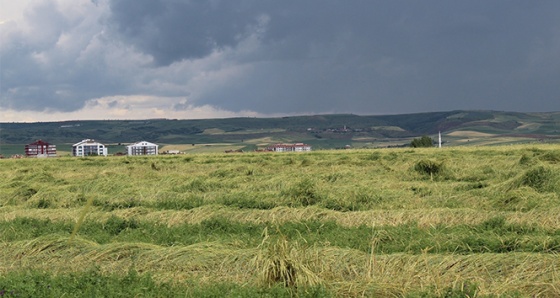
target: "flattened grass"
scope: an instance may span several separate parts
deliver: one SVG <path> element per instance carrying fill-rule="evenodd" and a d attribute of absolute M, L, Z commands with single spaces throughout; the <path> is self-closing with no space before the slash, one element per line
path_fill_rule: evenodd
<path fill-rule="evenodd" d="M 455 295 L 558 296 L 558 251 L 560 247 L 560 200 L 559 149 L 555 146 L 512 146 L 508 147 L 326 151 L 301 154 L 202 154 L 182 156 L 0 160 L 0 266 L 2 291 L 19 287 L 22 274 L 28 274 L 30 279 L 55 283 L 70 277 L 74 280 L 95 276 L 110 288 L 133 270 L 140 276 L 131 284 L 171 293 L 188 289 L 186 293 L 204 294 L 204 289 L 219 296 L 240 295 L 449 297 Z M 74 239 L 71 234 L 88 200 L 91 205 Z"/>
<path fill-rule="evenodd" d="M 48 272 L 54 276 L 89 274 L 87 268 L 96 268 L 101 276 L 119 280 L 118 276 L 125 277 L 131 269 L 141 274 L 148 274 L 157 286 L 187 287 L 190 281 L 196 281 L 196 286 L 214 292 L 215 281 L 219 279 L 222 284 L 243 285 L 251 291 L 266 293 L 271 290 L 262 287 L 263 274 L 272 274 L 271 287 L 294 291 L 295 287 L 284 285 L 291 280 L 271 271 L 263 270 L 270 263 L 275 269 L 275 259 L 280 257 L 288 271 L 297 276 L 308 273 L 313 277 L 305 277 L 302 282 L 311 282 L 320 286 L 298 287 L 299 293 L 316 292 L 319 288 L 324 294 L 333 293 L 339 296 L 406 296 L 422 292 L 429 297 L 443 297 L 447 291 L 460 289 L 467 281 L 475 285 L 478 295 L 556 296 L 560 294 L 556 286 L 560 261 L 556 255 L 529 253 L 476 253 L 464 255 L 452 254 L 372 254 L 349 249 L 344 249 L 326 245 L 314 246 L 289 242 L 282 248 L 261 247 L 246 249 L 209 243 L 186 246 L 163 247 L 140 244 L 114 243 L 99 245 L 81 240 L 68 244 L 68 238 L 44 237 L 35 240 L 11 242 L 2 246 L 0 261 L 11 266 L 0 266 L 2 276 L 14 278 L 3 282 L 7 290 L 16 286 L 18 272 Z M 261 262 L 263 255 L 273 257 Z M 281 248 L 287 255 L 274 251 Z M 253 259 L 263 265 L 254 266 Z"/>
<path fill-rule="evenodd" d="M 295 241 L 300 240 L 312 245 L 326 245 L 357 250 L 370 253 L 372 238 L 376 244 L 376 252 L 382 254 L 401 253 L 416 254 L 427 253 L 434 254 L 449 253 L 460 254 L 521 252 L 560 253 L 560 230 L 524 224 L 507 223 L 504 217 L 494 217 L 477 224 L 461 224 L 452 226 L 441 224 L 422 227 L 413 222 L 390 226 L 371 226 L 365 225 L 346 227 L 331 221 L 288 221 L 280 224 L 264 223 L 243 223 L 222 217 L 208 218 L 196 224 L 184 224 L 172 226 L 160 223 L 111 216 L 104 222 L 86 222 L 82 224 L 78 233 L 83 239 L 100 244 L 117 243 L 132 243 L 139 242 L 147 244 L 163 246 L 185 246 L 209 242 L 220 243 L 227 245 L 234 243 L 238 247 L 249 248 L 258 246 L 261 240 L 263 231 L 270 231 L 271 235 L 283 236 Z M 46 235 L 63 237 L 71 234 L 74 228 L 74 222 L 55 222 L 30 218 L 16 218 L 14 221 L 0 222 L 0 230 L 5 241 L 17 241 L 30 240 Z"/>

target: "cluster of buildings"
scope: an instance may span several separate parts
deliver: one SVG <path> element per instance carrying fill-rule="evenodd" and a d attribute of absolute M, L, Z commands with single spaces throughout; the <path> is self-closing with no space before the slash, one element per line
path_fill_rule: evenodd
<path fill-rule="evenodd" d="M 72 155 L 81 157 L 88 156 L 108 156 L 108 150 L 107 146 L 92 139 L 86 139 L 72 145 Z M 25 157 L 32 157 L 41 158 L 46 157 L 53 157 L 57 156 L 56 147 L 57 146 L 41 140 L 35 142 L 25 146 Z M 158 155 L 158 151 L 159 145 L 145 141 L 142 141 L 126 146 L 126 155 Z"/>
<path fill-rule="evenodd" d="M 275 144 L 267 147 L 265 151 L 282 152 L 298 152 L 311 151 L 311 146 L 303 143 L 285 144 L 287 143 L 278 143 L 280 144 Z"/>
<path fill-rule="evenodd" d="M 107 146 L 92 139 L 84 139 L 82 141 L 72 145 L 72 155 L 80 157 L 91 156 L 108 156 L 108 148 Z M 37 158 L 56 157 L 57 153 L 56 145 L 51 144 L 42 140 L 38 140 L 25 146 L 25 157 L 33 157 Z M 140 141 L 126 146 L 126 155 L 132 156 L 139 155 L 159 155 L 159 145 L 145 141 Z M 283 143 L 279 143 L 266 147 L 266 149 L 260 151 L 283 152 L 300 152 L 311 151 L 311 146 L 303 143 L 295 143 L 291 144 Z M 178 153 L 168 151 L 170 152 L 163 152 L 169 154 Z M 235 152 L 233 150 L 229 150 L 225 152 Z M 236 152 L 242 152 L 244 151 L 237 150 Z M 116 155 L 123 155 L 121 152 Z"/>

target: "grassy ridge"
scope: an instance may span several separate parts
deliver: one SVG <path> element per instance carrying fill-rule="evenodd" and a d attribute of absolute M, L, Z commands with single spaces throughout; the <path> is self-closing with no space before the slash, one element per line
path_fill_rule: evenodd
<path fill-rule="evenodd" d="M 35 123 L 0 123 L 0 154 L 7 156 L 14 154 L 23 154 L 24 145 L 42 139 L 58 146 L 63 155 L 70 151 L 65 148 L 83 139 L 92 138 L 110 146 L 109 153 L 113 154 L 123 149 L 120 145 L 145 140 L 165 146 L 176 144 L 197 145 L 191 152 L 201 152 L 211 149 L 218 149 L 217 153 L 234 148 L 242 148 L 247 151 L 278 142 L 304 142 L 312 145 L 314 149 L 327 149 L 342 148 L 349 144 L 355 148 L 366 148 L 408 145 L 412 138 L 424 135 L 437 136 L 438 132 L 443 133 L 445 145 L 477 145 L 546 142 L 558 142 L 559 136 L 560 113 L 514 113 L 494 111 L 449 111 L 445 112 L 371 116 L 347 115 L 325 115 L 270 118 L 246 118 L 187 120 L 156 119 L 142 120 L 72 121 Z M 218 144 L 229 146 L 224 148 Z"/>
<path fill-rule="evenodd" d="M 295 295 L 447 297 L 453 294 L 544 296 L 560 295 L 555 284 L 559 277 L 557 254 L 560 249 L 560 222 L 557 215 L 560 210 L 560 149 L 554 146 L 510 146 L 504 147 L 327 151 L 298 154 L 197 154 L 188 156 L 64 158 L 45 160 L 2 160 L 0 170 L 0 236 L 0 270 L 4 275 L 0 282 L 6 290 L 18 288 L 18 278 L 25 274 L 54 283 L 65 278 L 79 279 L 94 275 L 111 284 L 129 272 L 138 272 L 135 282 L 164 291 L 198 290 L 235 296 Z M 86 205 L 86 216 L 75 237 L 70 236 Z M 216 286 L 210 281 L 220 279 L 225 282 Z"/>

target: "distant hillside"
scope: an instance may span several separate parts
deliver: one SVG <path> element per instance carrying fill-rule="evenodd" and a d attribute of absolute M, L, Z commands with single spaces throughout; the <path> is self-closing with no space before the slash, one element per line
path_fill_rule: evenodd
<path fill-rule="evenodd" d="M 278 142 L 306 142 L 321 148 L 334 148 L 345 144 L 369 146 L 377 146 L 379 142 L 404 142 L 408 139 L 424 135 L 434 135 L 441 131 L 446 137 L 446 141 L 460 144 L 485 138 L 508 138 L 513 142 L 520 139 L 555 140 L 560 136 L 560 113 L 522 113 L 487 111 L 451 111 L 443 112 L 372 116 L 361 116 L 349 114 L 304 116 L 273 118 L 242 118 L 191 120 L 152 119 L 146 120 L 75 121 L 28 123 L 0 123 L 0 144 L 25 144 L 40 139 L 53 143 L 71 144 L 87 138 L 91 138 L 110 144 L 124 144 L 142 140 L 166 144 L 242 144 L 255 147 L 265 143 Z"/>

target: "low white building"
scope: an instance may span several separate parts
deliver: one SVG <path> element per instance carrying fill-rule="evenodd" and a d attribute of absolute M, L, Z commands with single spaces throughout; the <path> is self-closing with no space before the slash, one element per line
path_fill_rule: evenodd
<path fill-rule="evenodd" d="M 160 147 L 156 144 L 144 141 L 142 141 L 126 146 L 127 154 L 128 155 L 158 155 L 158 147 Z"/>
<path fill-rule="evenodd" d="M 296 152 L 311 151 L 311 146 L 303 143 L 297 143 L 293 144 L 275 144 L 268 147 L 267 148 L 268 151 L 281 152 Z"/>
<path fill-rule="evenodd" d="M 85 139 L 80 142 L 73 145 L 72 148 L 72 152 L 73 156 L 81 156 L 79 157 L 100 155 L 106 156 L 108 155 L 108 151 L 106 146 L 92 139 Z"/>

